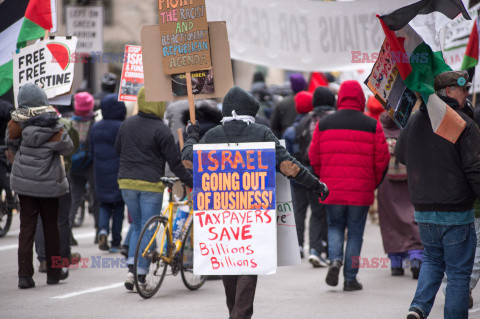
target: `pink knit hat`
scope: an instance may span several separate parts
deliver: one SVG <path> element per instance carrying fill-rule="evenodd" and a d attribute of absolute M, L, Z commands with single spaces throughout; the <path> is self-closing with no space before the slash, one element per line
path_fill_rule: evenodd
<path fill-rule="evenodd" d="M 79 116 L 83 116 L 87 115 L 93 110 L 94 106 L 94 99 L 92 95 L 86 92 L 81 92 L 76 94 L 75 93 L 74 99 L 75 97 L 74 113 Z"/>

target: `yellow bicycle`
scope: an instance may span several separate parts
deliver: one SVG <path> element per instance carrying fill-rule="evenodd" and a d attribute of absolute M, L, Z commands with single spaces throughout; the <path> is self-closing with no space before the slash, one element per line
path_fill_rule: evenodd
<path fill-rule="evenodd" d="M 151 217 L 144 226 L 142 230 L 136 247 L 134 263 L 134 283 L 138 293 L 145 299 L 152 297 L 159 289 L 167 273 L 168 264 L 170 266 L 172 275 L 176 275 L 180 272 L 184 285 L 191 290 L 198 290 L 204 283 L 207 276 L 197 276 L 193 274 L 193 206 L 191 200 L 179 201 L 175 201 L 172 189 L 174 184 L 180 179 L 176 178 L 167 178 L 165 177 L 160 180 L 168 188 L 169 196 L 169 204 L 160 215 Z M 189 207 L 189 214 L 174 243 L 174 213 L 178 207 L 185 205 Z M 182 186 L 184 193 L 184 198 L 186 194 L 185 186 Z"/>

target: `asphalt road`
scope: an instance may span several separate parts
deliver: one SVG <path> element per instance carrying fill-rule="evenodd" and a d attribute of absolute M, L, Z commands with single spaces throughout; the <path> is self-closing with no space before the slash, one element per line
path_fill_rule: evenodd
<path fill-rule="evenodd" d="M 98 268 L 91 259 L 121 258 L 121 254 L 112 254 L 101 251 L 94 245 L 93 216 L 88 216 L 83 226 L 73 230 L 80 246 L 72 248 L 90 261 L 86 263 L 87 268 L 71 269 L 69 278 L 59 285 L 47 286 L 45 274 L 35 273 L 34 278 L 36 285 L 34 289 L 23 290 L 17 289 L 17 250 L 19 227 L 19 218 L 16 214 L 11 230 L 6 237 L 0 239 L 0 318 L 147 318 L 228 318 L 222 284 L 220 280 L 208 281 L 199 291 L 191 292 L 184 287 L 180 276 L 168 276 L 157 294 L 152 299 L 144 300 L 135 293 L 129 292 L 122 286 L 127 269 L 108 266 Z M 409 269 L 404 277 L 391 277 L 389 268 L 376 268 L 360 269 L 359 278 L 365 289 L 355 292 L 343 292 L 341 280 L 338 287 L 333 288 L 325 285 L 326 268 L 313 269 L 305 258 L 300 266 L 279 268 L 276 275 L 259 277 L 254 307 L 254 318 L 342 318 L 406 318 L 407 311 L 416 287 L 416 281 L 411 278 Z M 365 234 L 362 257 L 373 258 L 384 258 L 379 228 L 368 221 Z M 444 295 L 440 291 L 437 296 L 435 305 L 429 318 L 443 318 Z M 478 287 L 473 294 L 475 304 L 470 313 L 470 318 L 480 318 L 480 290 Z M 35 259 L 35 270 L 39 267 Z"/>

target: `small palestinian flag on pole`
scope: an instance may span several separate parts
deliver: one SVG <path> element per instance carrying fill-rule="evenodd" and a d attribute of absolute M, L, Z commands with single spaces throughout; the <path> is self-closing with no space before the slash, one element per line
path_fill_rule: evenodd
<path fill-rule="evenodd" d="M 479 35 L 478 22 L 477 24 L 478 17 L 475 19 L 471 34 L 470 34 L 466 50 L 465 56 L 462 63 L 461 69 L 466 70 L 470 69 L 474 67 L 478 64 L 479 54 Z"/>
<path fill-rule="evenodd" d="M 55 0 L 4 0 L 0 5 L 0 96 L 6 93 L 13 85 L 13 62 L 12 64 L 13 53 L 19 48 L 25 47 L 27 41 L 38 39 L 45 36 L 45 31 L 52 29 L 52 8 L 55 4 Z"/>
<path fill-rule="evenodd" d="M 446 23 L 460 14 L 471 20 L 461 0 L 423 0 L 399 9 L 387 15 L 378 17 L 392 51 L 392 56 L 395 60 L 400 75 L 409 89 L 420 93 L 426 105 L 431 122 L 433 131 L 437 134 L 455 144 L 467 123 L 452 109 L 435 94 L 434 85 L 434 76 L 452 69 L 445 62 L 441 53 L 439 31 Z"/>

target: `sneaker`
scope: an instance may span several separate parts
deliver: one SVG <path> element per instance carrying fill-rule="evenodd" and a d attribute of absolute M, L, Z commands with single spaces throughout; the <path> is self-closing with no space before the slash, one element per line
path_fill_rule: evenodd
<path fill-rule="evenodd" d="M 109 247 L 108 243 L 108 239 L 106 234 L 102 232 L 98 234 L 98 246 L 100 250 L 104 251 L 108 251 L 110 247 Z"/>
<path fill-rule="evenodd" d="M 129 246 L 125 245 L 122 245 L 121 254 L 126 258 L 128 258 L 128 254 Z"/>
<path fill-rule="evenodd" d="M 38 268 L 38 272 L 41 273 L 46 273 L 47 271 L 47 266 L 46 261 L 41 261 Z"/>
<path fill-rule="evenodd" d="M 316 268 L 329 266 L 325 259 L 322 258 L 314 248 L 310 249 L 309 260 L 309 261 L 315 269 Z"/>
<path fill-rule="evenodd" d="M 362 284 L 357 281 L 357 279 L 355 279 L 353 280 L 344 282 L 344 286 L 343 290 L 346 291 L 351 291 L 362 290 L 363 288 Z"/>
<path fill-rule="evenodd" d="M 69 274 L 69 272 L 68 268 L 64 267 L 63 267 L 61 271 L 60 278 L 60 280 L 64 280 L 68 278 Z"/>
<path fill-rule="evenodd" d="M 332 260 L 330 264 L 326 279 L 325 282 L 326 280 L 327 285 L 332 286 L 337 286 L 338 284 L 338 278 L 340 269 L 343 263 L 339 260 Z"/>
<path fill-rule="evenodd" d="M 26 289 L 35 287 L 35 283 L 32 277 L 21 277 L 19 278 L 18 287 L 21 289 Z"/>
<path fill-rule="evenodd" d="M 425 318 L 420 310 L 416 308 L 411 308 L 409 311 L 408 315 L 407 313 L 407 319 L 423 319 Z"/>
<path fill-rule="evenodd" d="M 402 268 L 395 267 L 397 268 L 391 268 L 391 275 L 394 276 L 403 276 L 404 274 L 404 269 Z"/>
<path fill-rule="evenodd" d="M 81 258 L 81 257 L 80 253 L 76 252 L 72 252 L 74 253 L 71 253 L 70 260 L 70 265 L 75 265 L 79 263 Z"/>
<path fill-rule="evenodd" d="M 422 265 L 422 261 L 418 259 L 414 259 L 410 261 L 412 274 L 412 278 L 417 280 L 419 277 L 420 270 Z"/>
<path fill-rule="evenodd" d="M 47 275 L 47 279 L 46 283 L 49 285 L 54 285 L 59 283 L 60 279 L 59 277 L 48 277 Z"/>
<path fill-rule="evenodd" d="M 304 257 L 304 253 L 303 246 L 299 246 L 300 256 L 302 260 Z"/>
<path fill-rule="evenodd" d="M 126 277 L 125 280 L 124 284 L 127 290 L 133 290 L 134 286 L 134 274 L 132 272 L 128 272 Z"/>
<path fill-rule="evenodd" d="M 112 245 L 109 250 L 110 253 L 117 253 L 121 251 L 122 247 L 119 245 Z"/>

